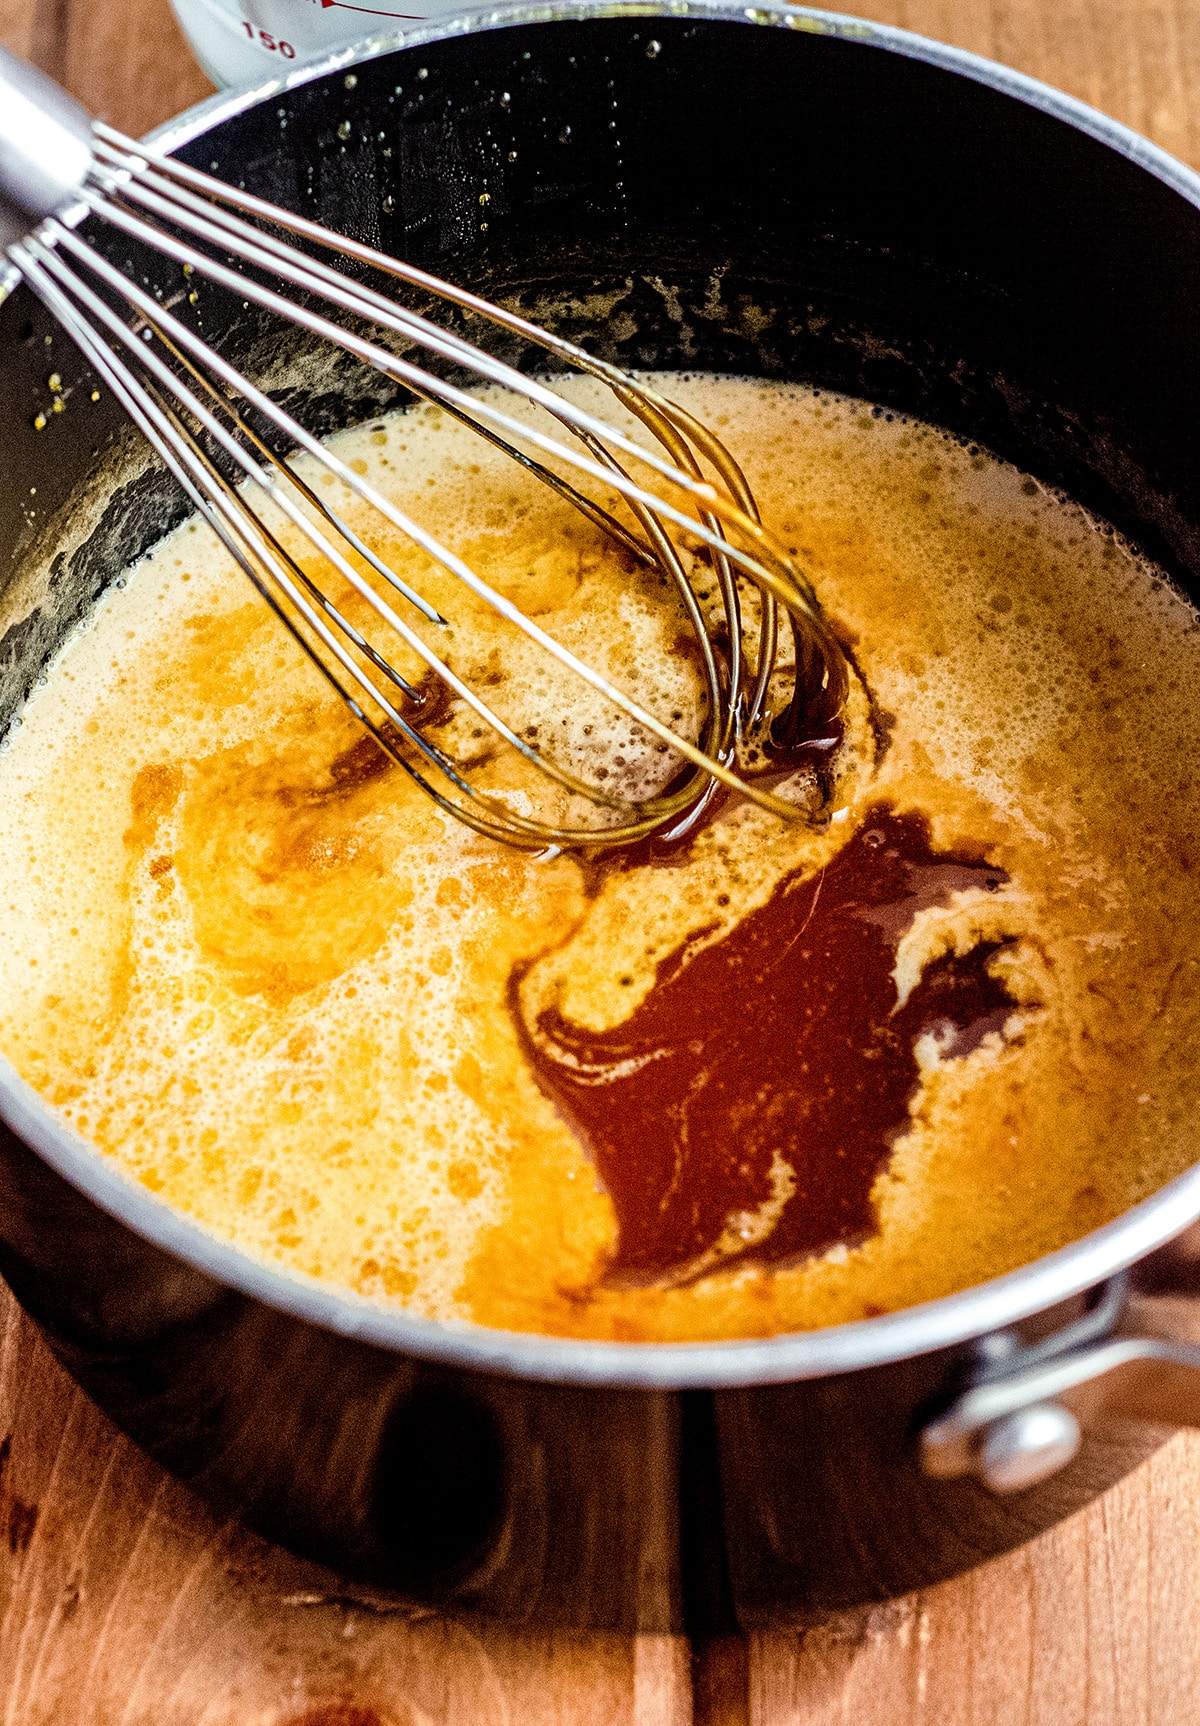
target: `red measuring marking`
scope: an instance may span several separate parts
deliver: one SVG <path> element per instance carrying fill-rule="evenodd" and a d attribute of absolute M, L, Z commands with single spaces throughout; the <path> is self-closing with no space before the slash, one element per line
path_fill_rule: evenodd
<path fill-rule="evenodd" d="M 390 9 L 382 9 L 350 4 L 345 0 L 319 0 L 323 10 L 333 7 L 367 13 L 373 15 L 394 17 L 409 20 L 422 21 L 426 15 L 400 13 Z"/>

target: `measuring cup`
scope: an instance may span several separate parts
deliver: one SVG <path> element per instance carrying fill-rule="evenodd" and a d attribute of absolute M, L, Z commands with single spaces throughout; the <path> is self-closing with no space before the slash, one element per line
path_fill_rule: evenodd
<path fill-rule="evenodd" d="M 219 86 L 247 84 L 288 69 L 292 62 L 359 40 L 377 30 L 393 32 L 410 23 L 432 22 L 455 11 L 455 0 L 378 0 L 373 6 L 345 0 L 172 0 L 173 9 L 192 49 L 206 73 Z"/>

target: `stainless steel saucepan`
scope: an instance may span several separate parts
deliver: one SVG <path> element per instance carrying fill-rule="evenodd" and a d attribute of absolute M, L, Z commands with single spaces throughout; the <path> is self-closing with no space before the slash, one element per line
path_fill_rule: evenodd
<path fill-rule="evenodd" d="M 1150 1451 L 1166 1423 L 1200 1418 L 1200 1167 L 1075 1245 L 982 1287 L 889 1317 L 763 1341 L 674 1347 L 582 1343 L 431 1324 L 274 1270 L 211 1238 L 97 1157 L 0 1063 L 0 1268 L 76 1378 L 151 1454 L 269 1535 L 386 1588 L 542 1622 L 711 1633 L 791 1621 L 929 1584 L 1021 1543 L 1094 1497 Z M 489 295 L 509 298 L 624 364 L 802 378 L 932 420 L 1007 457 L 1111 520 L 1193 593 L 1200 585 L 1200 178 L 1112 121 L 1013 72 L 906 34 L 814 11 L 585 1 L 470 15 L 400 38 L 381 38 L 241 95 L 217 97 L 161 133 L 163 148 Z M 186 512 L 26 290 L 14 281 L 0 309 L 0 733 L 53 653 L 109 582 Z M 228 307 L 222 350 L 325 430 L 355 423 L 390 406 L 300 339 L 286 354 L 241 304 Z M 51 372 L 67 405 L 38 430 Z M 128 259 L 154 281 L 160 259 Z"/>

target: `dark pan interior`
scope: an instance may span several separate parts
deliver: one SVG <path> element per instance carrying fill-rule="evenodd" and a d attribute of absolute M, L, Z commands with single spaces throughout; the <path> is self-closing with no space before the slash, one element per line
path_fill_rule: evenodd
<path fill-rule="evenodd" d="M 1200 216 L 1179 194 L 1099 142 L 1036 109 L 942 69 L 827 36 L 723 22 L 625 18 L 494 30 L 383 58 L 311 83 L 225 123 L 182 152 L 191 162 L 515 305 L 626 365 L 723 370 L 806 379 L 930 419 L 1009 458 L 1104 515 L 1186 583 L 1200 564 L 1194 383 L 1200 350 Z M 97 405 L 78 357 L 23 289 L 0 308 L 0 406 L 6 482 L 0 497 L 0 726 L 46 656 L 107 579 L 173 525 L 184 505 L 136 452 L 107 393 Z M 322 430 L 364 418 L 389 400 L 386 386 L 308 351 L 210 288 L 193 314 L 226 352 Z M 66 410 L 35 431 L 51 371 L 66 382 Z M 139 255 L 128 266 L 175 294 L 178 270 Z M 121 488 L 107 508 L 92 480 L 104 470 Z"/>

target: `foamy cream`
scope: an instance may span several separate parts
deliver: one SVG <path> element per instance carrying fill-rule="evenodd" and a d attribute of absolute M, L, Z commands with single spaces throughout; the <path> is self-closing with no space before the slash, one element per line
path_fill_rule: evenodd
<path fill-rule="evenodd" d="M 1193 826 L 1200 739 L 1200 623 L 1188 602 L 1104 527 L 1011 468 L 923 427 L 793 385 L 673 376 L 659 384 L 721 434 L 747 469 L 767 522 L 798 555 L 832 617 L 846 630 L 889 737 L 876 757 L 859 691 L 839 791 L 846 818 L 817 834 L 742 806 L 703 832 L 685 868 L 626 870 L 595 885 L 572 857 L 533 858 L 474 836 L 374 758 L 350 719 L 200 526 L 189 522 L 135 568 L 61 655 L 0 760 L 0 1047 L 65 1120 L 168 1201 L 257 1256 L 427 1315 L 573 1335 L 665 1339 L 752 1335 L 837 1322 L 943 1294 L 1031 1260 L 1115 1215 L 1192 1162 L 1199 1005 Z M 689 939 L 719 940 L 799 870 L 816 876 L 879 801 L 927 814 L 938 846 L 970 845 L 1010 877 L 998 893 L 963 892 L 918 917 L 896 953 L 900 997 L 939 954 L 992 940 L 1015 1008 L 1006 1026 L 960 1060 L 926 1040 L 908 1129 L 880 1161 L 872 1236 L 778 1268 L 741 1260 L 681 1286 L 626 1287 L 605 1279 L 616 1219 L 585 1149 L 533 1080 L 509 1006 L 510 978 L 595 1029 L 621 1024 L 648 995 L 662 961 Z M 697 686 L 652 589 L 614 566 L 603 542 L 579 517 L 432 409 L 343 434 L 337 452 L 473 561 L 562 640 L 669 711 L 693 714 Z M 555 716 L 557 744 L 582 773 L 611 756 L 614 735 L 594 708 L 570 705 L 534 655 L 505 646 L 503 672 L 527 708 Z M 449 612 L 459 596 L 395 543 L 386 552 Z M 521 796 L 520 778 L 498 758 L 480 773 L 500 795 Z M 469 754 L 474 726 L 460 714 L 444 735 Z"/>

